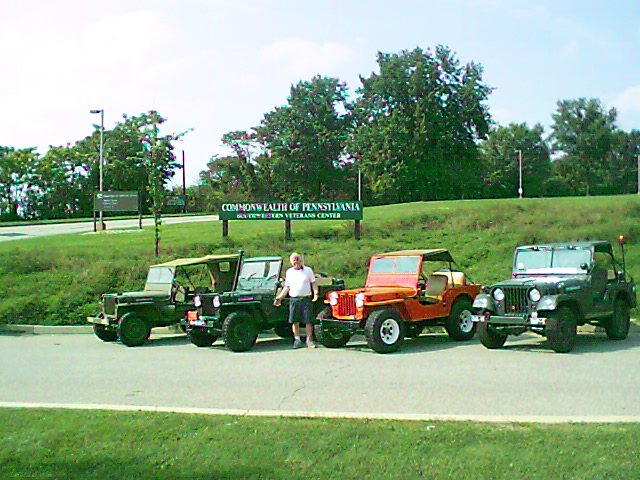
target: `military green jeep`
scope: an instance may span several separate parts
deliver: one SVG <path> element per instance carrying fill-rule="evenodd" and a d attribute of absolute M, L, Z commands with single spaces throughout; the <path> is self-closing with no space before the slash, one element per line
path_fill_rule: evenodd
<path fill-rule="evenodd" d="M 101 312 L 95 316 L 88 317 L 87 321 L 92 324 L 97 337 L 106 342 L 112 342 L 120 339 L 122 343 L 128 346 L 138 346 L 144 344 L 150 336 L 153 327 L 164 327 L 182 323 L 187 311 L 194 309 L 193 299 L 196 294 L 217 291 L 228 291 L 234 284 L 242 253 L 236 254 L 212 255 L 196 258 L 183 258 L 160 264 L 150 266 L 144 291 L 106 293 L 101 296 Z"/>
<path fill-rule="evenodd" d="M 239 274 L 231 289 L 219 295 L 203 294 L 194 296 L 195 310 L 188 312 L 185 322 L 187 333 L 192 343 L 199 347 L 211 346 L 221 335 L 227 348 L 236 352 L 249 351 L 256 342 L 259 333 L 272 329 L 278 335 L 284 338 L 292 338 L 291 326 L 288 322 L 288 298 L 284 299 L 280 308 L 273 305 L 275 295 L 282 284 L 283 268 L 283 257 L 255 257 L 242 259 Z M 316 276 L 321 298 L 329 291 L 344 289 L 344 281 L 323 276 Z M 324 305 L 319 301 L 314 304 L 314 318 Z"/>
<path fill-rule="evenodd" d="M 516 247 L 511 278 L 493 285 L 475 298 L 473 305 L 474 313 L 472 320 L 477 323 L 477 332 L 480 342 L 488 349 L 502 348 L 508 336 L 530 331 L 546 337 L 548 345 L 556 352 L 564 353 L 572 350 L 577 332 L 577 326 L 588 324 L 603 327 L 611 340 L 621 340 L 626 338 L 630 327 L 630 309 L 636 307 L 636 288 L 632 278 L 626 276 L 624 258 L 624 237 L 620 237 L 622 252 L 622 262 L 618 263 L 614 258 L 612 245 L 607 241 L 569 242 L 522 246 Z"/>

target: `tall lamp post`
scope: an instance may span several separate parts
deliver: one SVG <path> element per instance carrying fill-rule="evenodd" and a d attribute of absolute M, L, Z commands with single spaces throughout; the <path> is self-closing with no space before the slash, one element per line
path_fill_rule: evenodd
<path fill-rule="evenodd" d="M 519 198 L 523 198 L 522 178 L 522 150 L 518 150 L 519 168 L 519 185 L 518 192 Z"/>
<path fill-rule="evenodd" d="M 103 190 L 103 158 L 104 136 L 103 138 L 104 130 L 104 109 L 95 109 L 90 111 L 91 114 L 101 114 L 100 144 L 100 153 L 99 176 L 99 193 L 102 194 Z M 103 213 L 103 209 L 101 205 L 99 216 L 100 229 L 104 231 Z"/>

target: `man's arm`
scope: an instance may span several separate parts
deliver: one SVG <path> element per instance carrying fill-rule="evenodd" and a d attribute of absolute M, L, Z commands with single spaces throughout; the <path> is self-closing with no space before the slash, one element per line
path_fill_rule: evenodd
<path fill-rule="evenodd" d="M 279 294 L 275 297 L 274 301 L 274 305 L 279 306 L 281 305 L 281 302 L 284 297 L 286 297 L 289 292 L 289 287 L 285 285 L 284 287 Z"/>

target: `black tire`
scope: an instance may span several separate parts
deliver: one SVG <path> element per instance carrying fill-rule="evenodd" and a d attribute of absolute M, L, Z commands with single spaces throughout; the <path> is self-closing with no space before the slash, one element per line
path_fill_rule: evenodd
<path fill-rule="evenodd" d="M 546 335 L 549 346 L 557 353 L 567 353 L 571 351 L 573 347 L 577 333 L 577 322 L 576 317 L 572 309 L 567 306 L 560 306 L 556 311 L 551 313 L 546 323 Z"/>
<path fill-rule="evenodd" d="M 339 348 L 345 346 L 349 341 L 352 335 L 350 331 L 337 327 L 324 326 L 321 322 L 325 319 L 332 319 L 331 307 L 324 307 L 319 313 L 316 318 L 320 322 L 314 326 L 314 333 L 317 340 L 319 342 L 324 346 L 328 348 Z"/>
<path fill-rule="evenodd" d="M 506 334 L 500 334 L 496 332 L 490 327 L 488 322 L 478 322 L 477 326 L 477 330 L 478 338 L 483 346 L 489 349 L 497 349 L 503 347 L 507 339 L 508 335 Z"/>
<path fill-rule="evenodd" d="M 445 320 L 445 329 L 451 339 L 458 341 L 467 341 L 472 339 L 476 330 L 476 325 L 472 320 L 472 301 L 467 297 L 463 297 L 456 300 L 452 306 L 449 317 Z"/>
<path fill-rule="evenodd" d="M 93 327 L 94 334 L 101 340 L 105 342 L 113 342 L 117 341 L 118 337 L 118 332 L 116 328 L 109 328 L 104 325 L 100 324 L 94 324 Z"/>
<path fill-rule="evenodd" d="M 118 327 L 118 335 L 122 343 L 127 346 L 132 347 L 143 345 L 150 338 L 151 328 L 150 326 L 141 315 L 132 313 L 124 315 L 120 320 Z"/>
<path fill-rule="evenodd" d="M 630 308 L 629 304 L 625 299 L 617 298 L 614 304 L 614 312 L 610 319 L 605 324 L 605 330 L 607 335 L 610 340 L 623 340 L 627 337 L 630 327 Z"/>
<path fill-rule="evenodd" d="M 208 347 L 212 346 L 219 336 L 215 334 L 211 334 L 197 330 L 190 329 L 187 334 L 192 344 L 196 345 L 198 347 Z"/>
<path fill-rule="evenodd" d="M 242 352 L 250 350 L 256 342 L 257 336 L 254 322 L 252 317 L 249 313 L 242 311 L 236 311 L 231 313 L 225 318 L 222 329 L 222 334 L 226 347 L 230 350 L 236 352 Z"/>
<path fill-rule="evenodd" d="M 283 323 L 279 323 L 274 326 L 274 331 L 276 334 L 282 338 L 287 339 L 292 339 L 293 337 L 292 325 L 287 322 L 281 322 Z"/>
<path fill-rule="evenodd" d="M 404 341 L 406 327 L 404 321 L 400 315 L 396 310 L 389 308 L 384 308 L 373 312 L 366 321 L 365 330 L 365 337 L 370 348 L 379 353 L 389 353 L 397 351 L 402 345 Z"/>

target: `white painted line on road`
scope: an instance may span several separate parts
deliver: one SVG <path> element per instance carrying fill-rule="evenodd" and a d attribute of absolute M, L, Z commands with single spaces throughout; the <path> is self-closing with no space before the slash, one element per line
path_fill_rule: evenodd
<path fill-rule="evenodd" d="M 178 407 L 94 404 L 67 404 L 45 403 L 0 402 L 0 408 L 38 408 L 90 410 L 133 411 L 170 413 L 182 413 L 208 415 L 271 417 L 315 418 L 344 418 L 390 420 L 415 421 L 468 421 L 486 423 L 532 423 L 555 424 L 580 423 L 640 423 L 640 416 L 547 416 L 525 415 L 449 415 L 427 414 L 375 413 L 340 412 L 321 412 L 227 409 Z"/>

